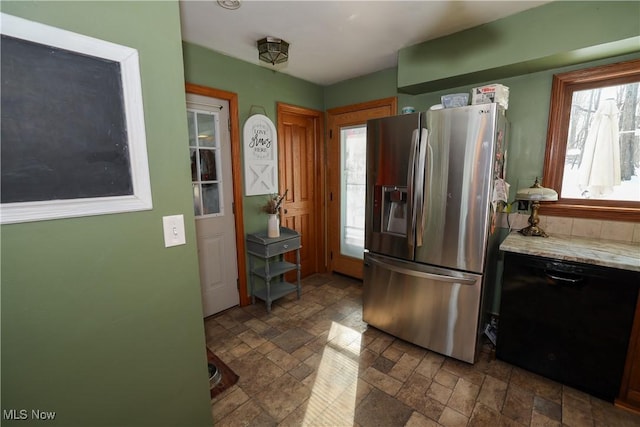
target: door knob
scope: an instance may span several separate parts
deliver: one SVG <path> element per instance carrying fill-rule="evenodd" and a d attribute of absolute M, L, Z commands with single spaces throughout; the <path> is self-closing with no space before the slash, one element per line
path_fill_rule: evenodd
<path fill-rule="evenodd" d="M 284 209 L 284 214 L 287 214 L 288 212 L 288 210 L 286 209 Z"/>

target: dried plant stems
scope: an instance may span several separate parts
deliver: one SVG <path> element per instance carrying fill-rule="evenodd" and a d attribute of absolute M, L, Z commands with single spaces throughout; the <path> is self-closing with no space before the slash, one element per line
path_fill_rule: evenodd
<path fill-rule="evenodd" d="M 288 189 L 286 189 L 284 194 L 280 195 L 276 194 L 273 195 L 268 199 L 266 204 L 262 206 L 261 210 L 266 213 L 271 214 L 277 214 L 285 198 L 288 193 Z"/>

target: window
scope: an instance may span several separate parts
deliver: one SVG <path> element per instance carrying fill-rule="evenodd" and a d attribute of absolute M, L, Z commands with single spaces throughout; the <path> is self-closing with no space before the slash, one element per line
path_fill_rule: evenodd
<path fill-rule="evenodd" d="M 341 209 L 341 226 L 340 253 L 354 258 L 363 259 L 364 249 L 366 182 L 366 125 L 340 128 L 341 160 L 341 205 L 345 208 Z"/>
<path fill-rule="evenodd" d="M 635 221 L 640 220 L 640 60 L 630 61 L 554 75 L 551 100 L 543 183 L 545 187 L 555 188 L 559 195 L 558 202 L 545 205 L 541 210 L 543 214 L 602 219 Z"/>

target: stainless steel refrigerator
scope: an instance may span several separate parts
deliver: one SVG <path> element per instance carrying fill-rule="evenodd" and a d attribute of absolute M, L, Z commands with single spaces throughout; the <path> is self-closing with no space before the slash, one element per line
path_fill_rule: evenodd
<path fill-rule="evenodd" d="M 363 320 L 369 324 L 400 338 L 426 348 L 474 364 L 481 331 L 480 326 L 484 300 L 491 300 L 495 277 L 490 277 L 500 242 L 494 227 L 495 217 L 491 203 L 495 179 L 504 178 L 507 123 L 504 110 L 495 103 L 429 111 L 373 120 L 367 122 L 367 171 L 364 268 L 363 285 Z"/>

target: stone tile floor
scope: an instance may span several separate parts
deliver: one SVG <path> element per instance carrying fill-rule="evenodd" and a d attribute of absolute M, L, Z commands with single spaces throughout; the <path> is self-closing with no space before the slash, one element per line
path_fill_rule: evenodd
<path fill-rule="evenodd" d="M 390 426 L 594 426 L 640 426 L 640 417 L 584 393 L 492 358 L 490 351 L 482 352 L 477 363 L 470 365 L 418 347 L 370 327 L 362 321 L 361 282 L 338 275 L 320 274 L 303 279 L 303 292 L 300 302 L 292 294 L 274 303 L 271 314 L 267 314 L 263 301 L 247 307 L 236 307 L 205 320 L 207 346 L 240 376 L 238 383 L 211 401 L 214 426 Z"/>

